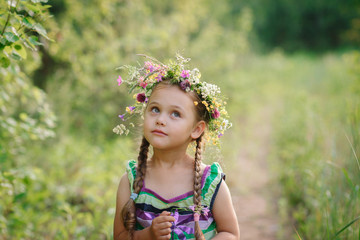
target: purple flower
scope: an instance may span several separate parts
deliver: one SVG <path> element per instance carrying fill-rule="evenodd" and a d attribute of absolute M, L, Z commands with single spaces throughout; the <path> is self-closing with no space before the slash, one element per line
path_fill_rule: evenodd
<path fill-rule="evenodd" d="M 117 80 L 118 81 L 118 85 L 119 87 L 122 83 L 122 79 L 120 75 L 119 76 Z"/>
<path fill-rule="evenodd" d="M 147 97 L 146 99 L 145 93 L 140 93 L 138 94 L 137 94 L 136 98 L 138 102 L 142 103 L 146 101 Z"/>
<path fill-rule="evenodd" d="M 212 118 L 216 119 L 220 117 L 220 112 L 216 109 L 215 108 L 212 114 L 211 113 Z"/>
<path fill-rule="evenodd" d="M 122 119 L 122 121 L 125 121 L 124 116 L 126 115 L 124 114 L 120 115 L 117 116 L 120 116 L 118 117 Z"/>
<path fill-rule="evenodd" d="M 180 84 L 179 84 L 182 90 L 183 89 L 185 92 L 188 87 L 190 88 L 190 82 L 187 80 L 183 80 L 185 81 L 180 82 Z"/>
<path fill-rule="evenodd" d="M 189 70 L 183 70 L 180 76 L 185 79 L 189 78 L 190 74 L 189 75 Z"/>
<path fill-rule="evenodd" d="M 157 82 L 161 82 L 162 81 L 162 77 L 163 77 L 160 73 L 157 75 L 158 76 L 154 78 L 157 80 Z"/>
<path fill-rule="evenodd" d="M 133 106 L 128 106 L 130 107 L 126 107 L 126 112 L 131 113 L 134 111 L 135 107 Z"/>
<path fill-rule="evenodd" d="M 218 138 L 222 137 L 223 135 L 224 134 L 220 133 L 218 134 Z"/>

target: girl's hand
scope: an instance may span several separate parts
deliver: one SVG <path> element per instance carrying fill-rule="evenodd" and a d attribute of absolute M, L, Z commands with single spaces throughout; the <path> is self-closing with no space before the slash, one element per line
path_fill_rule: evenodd
<path fill-rule="evenodd" d="M 159 215 L 159 216 L 153 219 L 152 224 L 150 227 L 150 232 L 152 236 L 153 239 L 160 240 L 169 240 L 171 237 L 171 230 L 172 222 L 176 221 L 174 217 L 170 216 L 170 212 L 164 211 Z"/>

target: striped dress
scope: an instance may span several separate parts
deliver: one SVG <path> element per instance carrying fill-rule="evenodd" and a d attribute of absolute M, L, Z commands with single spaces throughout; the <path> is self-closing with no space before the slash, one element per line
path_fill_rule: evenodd
<path fill-rule="evenodd" d="M 193 199 L 193 191 L 183 194 L 171 199 L 165 199 L 163 198 L 155 192 L 145 187 L 145 181 L 143 187 L 135 201 L 137 221 L 136 226 L 136 230 L 141 230 L 147 227 L 151 226 L 152 221 L 155 217 L 159 216 L 161 212 L 166 211 L 171 212 L 171 215 L 177 220 L 173 223 L 172 230 L 171 239 L 194 239 L 194 220 L 192 208 L 194 204 Z M 219 164 L 215 162 L 213 164 L 206 166 L 202 176 L 201 187 L 202 185 L 202 204 L 204 210 L 200 217 L 199 223 L 204 235 L 206 239 L 212 239 L 216 234 L 216 225 L 212 213 L 213 204 L 221 182 L 225 177 Z M 133 191 L 133 185 L 136 174 L 136 160 L 129 160 L 127 166 L 126 170 L 131 187 L 131 194 Z"/>

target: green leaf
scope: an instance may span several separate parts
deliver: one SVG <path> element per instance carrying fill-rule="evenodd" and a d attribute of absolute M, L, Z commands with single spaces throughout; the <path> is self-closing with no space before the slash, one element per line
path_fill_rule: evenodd
<path fill-rule="evenodd" d="M 20 55 L 18 53 L 14 52 L 13 51 L 10 55 L 11 58 L 17 61 L 20 61 L 22 59 Z"/>
<path fill-rule="evenodd" d="M 35 36 L 30 36 L 32 37 L 28 37 L 30 38 L 28 39 L 31 44 L 36 46 L 40 45 L 44 45 L 40 42 L 38 42 L 38 38 Z"/>
<path fill-rule="evenodd" d="M 8 41 L 3 37 L 0 37 L 0 44 L 5 45 L 3 46 L 7 45 Z"/>
<path fill-rule="evenodd" d="M 24 4 L 25 8 L 25 10 L 30 14 L 28 15 L 33 16 L 35 12 L 36 13 L 41 11 L 40 10 L 38 6 L 35 6 L 31 3 L 24 2 L 21 4 Z"/>
<path fill-rule="evenodd" d="M 22 46 L 21 48 L 21 45 L 17 44 L 13 46 L 15 47 L 14 48 L 17 50 L 21 50 Z"/>
<path fill-rule="evenodd" d="M 22 19 L 22 23 L 28 28 L 32 28 L 33 27 L 33 23 L 31 23 L 32 21 L 31 20 L 33 19 L 25 17 Z"/>
<path fill-rule="evenodd" d="M 358 217 L 354 219 L 345 226 L 334 235 L 333 240 L 334 238 L 335 240 L 338 235 L 349 227 L 354 223 L 360 219 L 360 216 L 358 216 Z"/>
<path fill-rule="evenodd" d="M 38 33 L 48 39 L 49 39 L 47 35 L 47 33 L 45 29 L 40 23 L 37 23 L 33 25 L 33 29 L 37 31 Z"/>
<path fill-rule="evenodd" d="M 15 42 L 19 40 L 19 38 L 14 34 L 10 32 L 5 32 L 7 33 L 4 33 L 5 38 L 10 42 Z"/>
<path fill-rule="evenodd" d="M 36 49 L 36 47 L 30 42 L 28 38 L 24 38 L 24 42 L 23 43 L 25 47 L 30 48 L 30 49 L 35 51 Z"/>
<path fill-rule="evenodd" d="M 52 7 L 51 5 L 42 5 L 43 10 L 44 9 L 48 9 Z"/>
<path fill-rule="evenodd" d="M 24 47 L 19 43 L 18 43 L 14 45 L 14 49 L 18 55 L 20 55 L 22 59 L 26 59 L 27 57 L 27 53 Z"/>
<path fill-rule="evenodd" d="M 0 58 L 0 64 L 3 68 L 7 68 L 10 64 L 10 60 L 6 57 L 4 56 Z"/>

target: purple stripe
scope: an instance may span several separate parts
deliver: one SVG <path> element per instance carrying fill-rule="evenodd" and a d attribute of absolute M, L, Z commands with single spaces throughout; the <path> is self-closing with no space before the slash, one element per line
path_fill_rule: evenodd
<path fill-rule="evenodd" d="M 174 226 L 189 234 L 193 234 L 194 221 L 193 214 L 189 214 L 181 215 L 177 212 L 170 214 L 175 217 L 175 221 Z M 152 220 L 160 214 L 156 214 L 149 212 L 145 212 L 141 210 L 137 209 L 136 214 L 137 218 L 137 222 L 143 227 L 145 228 L 151 226 Z M 201 215 L 200 218 L 199 224 L 202 230 L 207 229 L 211 225 L 214 220 L 212 215 L 211 213 L 207 216 Z"/>
<path fill-rule="evenodd" d="M 186 193 L 180 195 L 176 197 L 170 199 L 166 199 L 162 197 L 154 191 L 150 189 L 146 188 L 145 184 L 145 180 L 143 180 L 143 186 L 141 190 L 142 191 L 149 193 L 153 195 L 160 200 L 165 203 L 172 203 L 188 197 L 192 195 L 193 195 L 193 191 L 190 191 Z M 205 180 L 209 171 L 210 167 L 209 165 L 205 167 L 202 177 L 201 182 L 201 187 L 202 189 L 205 183 Z"/>
<path fill-rule="evenodd" d="M 137 209 L 136 214 L 137 217 L 143 220 L 151 220 L 159 216 L 159 214 L 155 214 L 151 212 L 146 212 Z M 194 221 L 193 214 L 187 214 L 185 215 L 179 215 L 177 221 L 178 224 L 184 224 L 187 222 L 192 222 Z M 209 213 L 208 216 L 201 215 L 199 221 L 200 222 L 211 222 L 213 221 L 213 217 L 211 213 Z"/>

